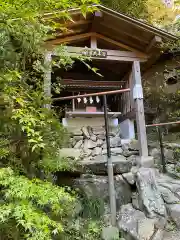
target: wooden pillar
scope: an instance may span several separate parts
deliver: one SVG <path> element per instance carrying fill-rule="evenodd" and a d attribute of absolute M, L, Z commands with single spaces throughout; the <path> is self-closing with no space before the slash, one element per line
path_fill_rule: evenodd
<path fill-rule="evenodd" d="M 51 64 L 51 52 L 47 52 L 45 55 L 44 64 L 45 62 L 45 70 L 46 68 L 44 75 L 44 93 L 46 98 L 50 98 L 51 96 L 51 71 L 52 73 Z M 51 105 L 50 104 L 46 104 L 45 107 L 50 109 L 51 107 Z"/>
<path fill-rule="evenodd" d="M 139 61 L 134 61 L 132 67 L 132 71 L 133 89 L 132 88 L 133 92 L 134 105 L 136 113 L 136 119 L 138 135 L 139 144 L 140 152 L 140 157 L 147 157 L 148 155 L 148 149 L 147 140 L 146 129 L 144 112 L 143 95 L 143 91 L 142 86 L 140 69 L 140 65 Z"/>
<path fill-rule="evenodd" d="M 90 47 L 93 49 L 97 49 L 97 38 L 95 36 L 91 36 Z"/>

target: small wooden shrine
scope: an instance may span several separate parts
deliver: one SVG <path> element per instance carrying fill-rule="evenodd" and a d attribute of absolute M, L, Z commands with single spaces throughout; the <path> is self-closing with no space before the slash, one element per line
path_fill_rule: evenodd
<path fill-rule="evenodd" d="M 98 75 L 89 69 L 86 65 L 80 61 L 76 61 L 71 69 L 54 69 L 51 74 L 51 68 L 45 76 L 45 91 L 47 95 L 52 95 L 53 98 L 75 95 L 80 95 L 89 93 L 106 92 L 121 89 L 131 89 L 121 94 L 107 95 L 108 113 L 112 120 L 112 124 L 119 125 L 124 138 L 134 138 L 134 119 L 136 122 L 140 151 L 142 159 L 148 157 L 146 130 L 143 101 L 143 93 L 141 77 L 157 60 L 161 56 L 160 46 L 163 42 L 178 40 L 175 36 L 138 20 L 114 11 L 103 6 L 98 6 L 98 11 L 87 14 L 86 18 L 83 17 L 79 9 L 75 9 L 69 10 L 73 20 L 65 23 L 67 28 L 66 32 L 59 32 L 59 35 L 54 39 L 47 41 L 47 50 L 46 61 L 49 61 L 52 57 L 57 55 L 54 49 L 57 45 L 67 44 L 67 51 L 72 55 L 80 55 L 90 57 L 92 61 L 87 63 L 93 68 L 98 69 Z M 65 125 L 69 125 L 73 118 L 75 129 L 79 123 L 81 126 L 87 124 L 92 125 L 103 121 L 103 105 L 102 96 L 97 96 L 93 97 L 86 97 L 63 101 L 64 102 L 55 101 L 54 105 L 61 105 L 65 106 L 63 120 Z M 51 89 L 51 83 L 60 81 L 62 88 L 60 96 L 57 96 Z"/>

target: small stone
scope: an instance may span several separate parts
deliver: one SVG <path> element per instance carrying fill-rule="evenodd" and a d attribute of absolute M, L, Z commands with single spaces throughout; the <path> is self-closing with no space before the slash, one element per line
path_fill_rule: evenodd
<path fill-rule="evenodd" d="M 128 172 L 130 173 L 126 173 L 122 174 L 123 178 L 131 185 L 135 184 L 134 174 L 133 176 L 132 172 Z"/>
<path fill-rule="evenodd" d="M 104 141 L 100 139 L 98 139 L 96 143 L 97 145 L 97 147 L 101 147 L 103 145 Z"/>
<path fill-rule="evenodd" d="M 121 142 L 122 144 L 122 148 L 125 152 L 127 150 L 138 151 L 139 149 L 139 142 L 136 140 L 123 139 Z"/>
<path fill-rule="evenodd" d="M 110 147 L 114 148 L 119 147 L 121 147 L 121 141 L 120 137 L 111 137 L 110 140 Z"/>
<path fill-rule="evenodd" d="M 89 139 L 85 139 L 84 144 L 84 151 L 86 152 L 87 149 L 92 149 L 96 147 L 96 143 Z"/>
<path fill-rule="evenodd" d="M 106 137 L 105 134 L 101 134 L 96 136 L 98 137 L 96 138 L 103 140 L 105 140 Z"/>
<path fill-rule="evenodd" d="M 92 130 L 95 135 L 100 135 L 105 136 L 105 129 L 102 127 L 93 127 L 93 129 Z"/>
<path fill-rule="evenodd" d="M 83 140 L 83 136 L 75 136 L 72 138 L 76 141 L 78 141 Z"/>
<path fill-rule="evenodd" d="M 103 149 L 102 151 L 102 155 L 107 155 L 107 149 Z"/>
<path fill-rule="evenodd" d="M 136 155 L 132 155 L 126 159 L 129 161 L 131 161 L 133 166 L 136 166 L 137 164 L 137 156 Z"/>
<path fill-rule="evenodd" d="M 87 148 L 85 153 L 84 151 L 84 156 L 87 157 L 91 156 L 92 154 L 92 150 L 88 149 Z"/>
<path fill-rule="evenodd" d="M 140 153 L 137 151 L 133 151 L 125 150 L 124 149 L 123 154 L 125 157 L 129 157 L 133 155 L 134 157 L 134 155 L 138 155 Z"/>
<path fill-rule="evenodd" d="M 107 144 L 105 142 L 102 146 L 102 148 L 106 150 L 107 148 Z"/>
<path fill-rule="evenodd" d="M 111 151 L 112 155 L 119 155 L 123 153 L 123 151 L 120 147 L 118 148 L 112 148 Z"/>
<path fill-rule="evenodd" d="M 82 132 L 81 129 L 80 129 L 73 130 L 73 134 L 72 132 L 73 136 L 82 136 Z"/>
<path fill-rule="evenodd" d="M 84 136 L 86 139 L 90 139 L 90 136 L 88 127 L 82 127 L 82 132 Z"/>
<path fill-rule="evenodd" d="M 98 147 L 94 148 L 94 150 L 92 152 L 92 156 L 95 156 L 103 154 L 102 153 L 102 148 Z"/>
<path fill-rule="evenodd" d="M 138 198 L 139 199 L 138 193 L 137 192 L 133 192 L 132 195 L 132 205 L 136 210 L 140 210 L 139 202 Z"/>
<path fill-rule="evenodd" d="M 83 140 L 81 140 L 77 142 L 74 147 L 76 149 L 80 149 L 83 143 Z"/>

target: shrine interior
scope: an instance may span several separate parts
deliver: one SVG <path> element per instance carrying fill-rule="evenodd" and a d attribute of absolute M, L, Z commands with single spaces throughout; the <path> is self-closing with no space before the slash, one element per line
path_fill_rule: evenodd
<path fill-rule="evenodd" d="M 116 90 L 125 88 L 127 84 L 127 76 L 132 64 L 129 62 L 122 62 L 98 60 L 93 60 L 87 62 L 90 67 L 98 69 L 96 74 L 93 70 L 88 68 L 86 64 L 80 61 L 75 61 L 72 67 L 70 67 L 67 69 L 53 69 L 52 76 L 52 83 L 56 85 L 60 83 L 61 90 L 59 95 L 52 89 L 53 98 L 70 96 L 75 95 L 82 95 L 88 93 L 95 93 Z M 98 96 L 94 97 L 90 97 L 81 99 L 68 100 L 62 101 L 56 101 L 53 106 L 57 109 L 58 113 L 61 118 L 65 117 L 66 114 L 71 113 L 72 115 L 78 112 L 83 114 L 88 113 L 91 115 L 99 113 L 103 113 L 103 101 L 102 96 Z M 122 111 L 122 100 L 121 102 L 122 94 L 118 94 L 108 95 L 107 98 L 108 111 L 111 112 L 120 114 Z"/>

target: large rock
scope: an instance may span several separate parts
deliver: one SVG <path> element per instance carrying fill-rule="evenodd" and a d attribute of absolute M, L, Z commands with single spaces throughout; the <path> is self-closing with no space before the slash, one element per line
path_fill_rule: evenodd
<path fill-rule="evenodd" d="M 154 148 L 149 151 L 149 155 L 153 157 L 156 164 L 161 164 L 161 154 L 159 149 L 155 148 Z"/>
<path fill-rule="evenodd" d="M 109 204 L 109 189 L 108 178 L 109 177 L 105 176 L 85 175 L 87 174 L 83 175 L 82 175 L 80 179 L 75 179 L 74 182 L 74 186 L 78 188 L 89 198 L 99 198 L 103 200 L 104 200 L 104 202 Z M 123 179 L 121 175 L 118 175 L 114 177 L 115 188 L 116 192 L 116 197 L 117 209 L 121 206 L 130 202 L 131 200 L 131 190 L 129 186 Z"/>
<path fill-rule="evenodd" d="M 178 197 L 178 193 L 180 190 L 180 180 L 173 179 L 173 178 L 166 175 L 162 175 L 162 173 L 157 179 L 157 181 L 158 185 L 164 187 L 168 189 Z"/>
<path fill-rule="evenodd" d="M 155 177 L 155 173 L 153 169 L 147 168 L 140 168 L 137 173 L 136 176 L 136 184 L 138 189 L 139 197 L 139 205 L 141 210 L 145 212 L 147 216 L 151 218 L 158 217 L 166 217 L 166 208 L 160 192 L 157 185 Z"/>
<path fill-rule="evenodd" d="M 151 240 L 155 230 L 155 224 L 156 220 L 154 219 L 148 219 L 143 212 L 134 209 L 131 204 L 127 204 L 127 205 L 122 206 L 120 212 L 118 221 L 118 225 L 120 232 L 122 232 L 124 238 L 129 240 Z"/>
<path fill-rule="evenodd" d="M 168 188 L 162 186 L 158 186 L 158 188 L 160 192 L 161 193 L 164 200 L 167 204 L 172 204 L 179 203 L 180 201 L 180 199 L 173 194 Z"/>
<path fill-rule="evenodd" d="M 97 156 L 102 154 L 102 148 L 98 147 L 94 148 L 94 150 L 92 152 L 92 156 Z"/>
<path fill-rule="evenodd" d="M 68 148 L 63 148 L 61 149 L 60 149 L 59 153 L 60 157 L 66 157 L 74 159 L 80 159 L 81 155 L 81 151 L 80 149 Z"/>
<path fill-rule="evenodd" d="M 180 204 L 169 204 L 171 205 L 167 205 L 168 212 L 171 218 L 174 222 L 178 228 L 179 230 L 180 228 Z"/>
<path fill-rule="evenodd" d="M 179 240 L 180 238 L 180 231 L 175 230 L 173 231 L 172 231 L 168 232 L 170 231 L 165 231 L 163 236 L 163 240 Z"/>
<path fill-rule="evenodd" d="M 159 148 L 151 148 L 149 152 L 150 156 L 153 156 L 156 164 L 162 164 L 161 156 L 161 152 Z M 167 163 L 174 163 L 175 159 L 174 158 L 174 154 L 173 150 L 164 148 L 164 153 L 165 159 Z"/>
<path fill-rule="evenodd" d="M 86 159 L 86 158 L 79 163 L 83 166 L 83 169 L 94 174 L 107 174 L 108 170 L 107 169 L 107 155 L 99 155 L 94 158 L 90 160 L 91 159 Z M 113 169 L 115 174 L 120 174 L 129 172 L 132 166 L 132 163 L 129 161 L 123 156 L 111 156 L 112 161 L 113 165 Z"/>

